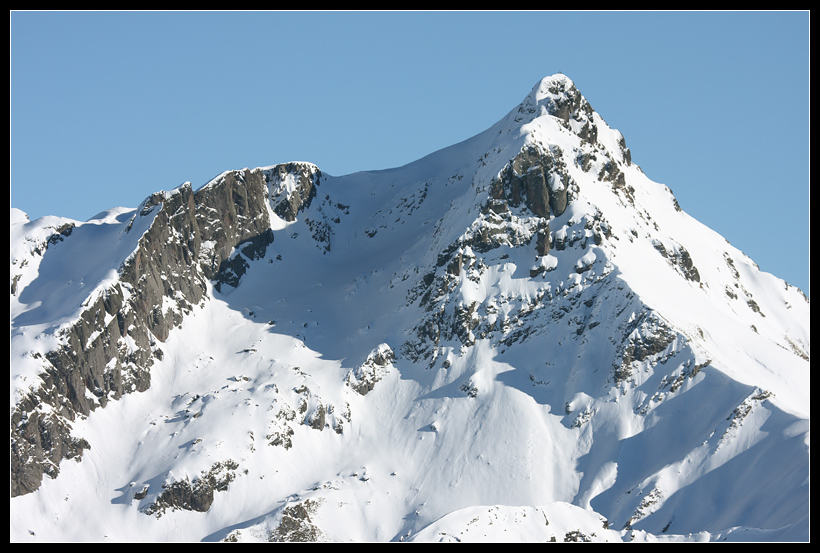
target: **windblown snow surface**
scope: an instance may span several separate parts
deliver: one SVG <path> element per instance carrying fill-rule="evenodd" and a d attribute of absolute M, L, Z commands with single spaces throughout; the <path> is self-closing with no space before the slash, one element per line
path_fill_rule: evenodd
<path fill-rule="evenodd" d="M 520 106 L 486 132 L 400 168 L 322 178 L 315 200 L 290 223 L 270 212 L 275 239 L 263 259 L 253 260 L 238 286 L 213 289 L 161 346 L 164 356 L 151 367 L 151 386 L 146 392 L 129 394 L 73 422 L 73 434 L 92 445 L 79 460 L 63 460 L 58 478 L 45 478 L 37 491 L 10 499 L 10 541 L 259 541 L 303 539 L 337 541 L 802 541 L 810 538 L 809 430 L 809 302 L 799 290 L 763 271 L 726 240 L 679 209 L 670 190 L 627 161 L 622 136 L 593 111 L 586 119 L 597 128 L 597 140 L 582 140 L 575 113 L 566 121 L 549 113 L 556 91 L 573 85 L 558 74 L 540 81 Z M 124 232 L 137 210 L 119 208 L 82 223 L 52 216 L 30 221 L 20 210 L 11 209 L 10 256 L 16 291 L 10 298 L 10 402 L 39 380 L 31 352 L 45 353 L 57 345 L 56 331 L 76 318 L 85 302 L 118 278 L 116 269 L 137 247 L 141 230 Z M 571 180 L 567 210 L 548 219 L 554 245 L 547 255 L 536 255 L 534 217 L 522 206 L 500 215 L 485 209 L 492 181 L 528 145 L 551 151 Z M 162 488 L 208 475 L 221 482 L 206 513 L 158 504 Z M 37 248 L 68 222 L 73 232 L 41 254 Z M 486 231 L 497 239 L 492 248 L 476 248 L 474 237 Z M 609 162 L 623 174 L 623 187 L 603 177 Z M 439 261 L 443 251 L 460 256 L 454 271 Z M 324 222 L 325 233 L 317 239 L 316 222 Z"/>

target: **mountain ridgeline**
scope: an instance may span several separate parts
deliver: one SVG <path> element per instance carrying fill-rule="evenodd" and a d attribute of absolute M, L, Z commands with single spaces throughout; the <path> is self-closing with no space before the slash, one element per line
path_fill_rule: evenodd
<path fill-rule="evenodd" d="M 207 281 L 212 281 L 217 290 L 224 285 L 236 285 L 248 266 L 248 260 L 261 259 L 274 239 L 267 208 L 269 180 L 280 179 L 282 170 L 301 180 L 299 189 L 276 205 L 284 217 L 294 217 L 302 202 L 309 202 L 320 174 L 313 166 L 289 164 L 269 170 L 228 171 L 195 193 L 187 183 L 170 193 L 156 192 L 140 205 L 125 230 L 126 234 L 143 217 L 151 221 L 132 254 L 118 267 L 118 281 L 87 299 L 77 321 L 59 330 L 60 347 L 44 354 L 42 384 L 23 397 L 11 414 L 11 497 L 37 489 L 44 473 L 56 477 L 61 459 L 78 456 L 90 446 L 83 440 L 70 437 L 70 421 L 128 393 L 145 391 L 150 385 L 150 369 L 155 359 L 162 358 L 161 344 L 192 308 L 207 298 Z M 56 244 L 62 235 L 58 232 L 46 244 Z M 45 417 L 41 412 L 43 402 L 52 408 Z M 61 234 L 70 237 L 70 227 Z"/>
<path fill-rule="evenodd" d="M 588 541 L 717 539 L 805 539 L 809 528 L 809 301 L 799 290 L 760 270 L 748 257 L 682 211 L 668 187 L 649 180 L 635 163 L 622 135 L 609 127 L 567 77 L 558 74 L 541 80 L 517 107 L 487 131 L 399 168 L 332 177 L 306 161 L 225 172 L 195 191 L 190 184 L 150 195 L 137 209 L 116 208 L 84 223 L 53 216 L 33 221 L 11 209 L 11 354 L 10 477 L 13 539 L 103 539 L 88 524 L 68 528 L 24 513 L 62 511 L 65 521 L 103 508 L 112 512 L 111 532 L 121 539 L 254 541 L 504 539 Z M 157 520 L 170 518 L 187 530 L 172 534 Z"/>

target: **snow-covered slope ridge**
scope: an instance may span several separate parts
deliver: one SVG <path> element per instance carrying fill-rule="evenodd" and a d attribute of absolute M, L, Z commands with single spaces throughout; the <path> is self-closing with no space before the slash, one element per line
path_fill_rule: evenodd
<path fill-rule="evenodd" d="M 306 161 L 226 172 L 194 192 L 189 184 L 150 196 L 138 209 L 115 209 L 85 223 L 52 217 L 30 222 L 19 210 L 11 210 L 10 380 L 11 540 L 240 541 L 608 541 L 807 540 L 809 536 L 809 300 L 797 289 L 758 268 L 747 256 L 681 210 L 670 190 L 643 175 L 619 132 L 608 127 L 566 76 L 545 77 L 502 121 L 474 137 L 396 169 L 330 176 Z"/>

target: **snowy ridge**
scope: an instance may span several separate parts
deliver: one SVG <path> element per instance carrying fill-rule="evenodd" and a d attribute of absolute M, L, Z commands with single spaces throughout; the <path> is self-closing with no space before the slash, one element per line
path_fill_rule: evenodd
<path fill-rule="evenodd" d="M 70 437 L 81 441 L 34 490 L 11 499 L 11 541 L 608 541 L 809 540 L 810 303 L 799 290 L 760 270 L 742 253 L 682 211 L 668 188 L 642 174 L 620 133 L 608 127 L 566 76 L 555 75 L 538 82 L 521 104 L 484 133 L 399 168 L 332 177 L 306 161 L 226 172 L 199 189 L 156 194 L 136 210 L 116 210 L 88 224 L 52 218 L 31 223 L 12 209 L 11 408 L 20 410 L 17 389 L 47 366 L 57 331 L 96 290 L 107 289 L 127 258 L 154 272 L 147 252 L 169 245 L 176 272 L 156 272 L 165 322 L 151 333 L 150 385 L 136 393 L 109 394 L 111 400 L 70 420 Z M 76 265 L 70 304 L 55 301 L 56 264 L 96 243 L 95 258 Z M 123 293 L 125 307 L 155 292 L 138 288 L 136 276 Z M 43 401 L 27 416 L 61 409 Z M 110 326 L 119 312 L 109 305 L 101 324 Z M 99 335 L 87 335 L 84 348 L 93 354 Z M 139 235 L 153 247 L 135 255 Z"/>
<path fill-rule="evenodd" d="M 49 216 L 31 222 L 22 211 L 12 208 L 10 242 L 12 294 L 10 298 L 11 340 L 11 398 L 22 395 L 31 387 L 41 369 L 40 364 L 32 361 L 30 353 L 35 352 L 43 355 L 57 345 L 49 336 L 71 326 L 84 310 L 118 281 L 117 269 L 133 254 L 142 235 L 152 222 L 151 218 L 137 218 L 137 209 L 117 208 L 104 212 L 85 222 Z M 44 341 L 35 349 L 31 350 L 32 342 L 18 340 L 20 334 L 39 333 L 37 341 Z M 52 252 L 46 260 L 45 254 L 51 246 Z M 65 240 L 73 235 L 75 239 Z"/>

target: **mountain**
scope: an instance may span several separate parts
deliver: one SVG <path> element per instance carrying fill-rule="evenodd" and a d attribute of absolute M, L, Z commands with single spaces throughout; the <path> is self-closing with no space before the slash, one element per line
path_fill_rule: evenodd
<path fill-rule="evenodd" d="M 765 272 L 720 236 L 682 211 L 669 188 L 644 176 L 619 132 L 610 128 L 565 75 L 541 80 L 511 113 L 486 131 L 400 168 L 333 176 L 304 161 L 227 171 L 195 191 L 190 184 L 152 194 L 135 209 L 115 208 L 84 222 L 50 216 L 33 221 L 14 208 L 10 218 L 10 530 L 12 541 L 754 541 L 809 540 L 810 302 L 800 290 Z"/>

